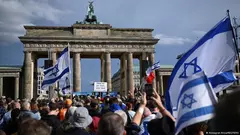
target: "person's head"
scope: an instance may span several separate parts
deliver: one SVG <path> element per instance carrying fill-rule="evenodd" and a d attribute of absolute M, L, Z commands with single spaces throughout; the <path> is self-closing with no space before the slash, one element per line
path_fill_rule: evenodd
<path fill-rule="evenodd" d="M 91 99 L 89 97 L 85 99 L 85 106 L 86 106 L 90 105 L 91 101 Z"/>
<path fill-rule="evenodd" d="M 39 111 L 38 106 L 36 102 L 32 103 L 31 104 L 31 110 L 34 111 L 38 111 L 38 109 Z"/>
<path fill-rule="evenodd" d="M 28 101 L 24 101 L 23 103 L 22 101 L 22 106 L 20 107 L 24 110 L 30 110 L 30 103 Z"/>
<path fill-rule="evenodd" d="M 118 104 L 119 102 L 118 103 L 118 98 L 114 97 L 110 99 L 110 104 Z"/>
<path fill-rule="evenodd" d="M 17 109 L 15 108 L 21 109 L 21 106 L 19 102 L 13 102 L 13 109 Z"/>
<path fill-rule="evenodd" d="M 124 111 L 120 110 L 116 110 L 118 111 L 113 112 L 119 114 L 122 118 L 124 122 L 124 126 L 126 126 L 126 125 L 128 121 L 127 122 L 128 117 L 127 119 L 127 115 Z"/>
<path fill-rule="evenodd" d="M 109 112 L 102 116 L 102 118 L 101 118 L 99 123 L 98 128 L 97 134 L 100 135 L 123 135 L 125 133 L 124 122 L 121 116 L 115 113 Z"/>
<path fill-rule="evenodd" d="M 6 99 L 7 104 L 12 102 L 12 97 L 11 99 L 10 97 Z"/>
<path fill-rule="evenodd" d="M 151 112 L 159 112 L 159 110 L 157 106 L 155 101 L 153 100 L 149 100 L 147 105 Z"/>
<path fill-rule="evenodd" d="M 133 107 L 132 103 L 129 102 L 125 105 L 127 106 L 127 110 L 132 110 L 133 108 Z"/>
<path fill-rule="evenodd" d="M 66 108 L 70 108 L 72 105 L 72 100 L 70 99 L 66 99 L 65 102 L 65 106 Z"/>
<path fill-rule="evenodd" d="M 88 110 L 84 107 L 80 107 L 76 108 L 76 109 L 73 115 L 73 123 L 75 127 L 84 128 L 85 128 L 91 124 L 92 120 L 91 116 L 89 114 Z"/>
<path fill-rule="evenodd" d="M 98 100 L 94 99 L 93 99 L 90 104 L 90 105 L 92 109 L 97 109 L 98 107 Z"/>
<path fill-rule="evenodd" d="M 213 127 L 212 127 L 214 131 L 230 132 L 233 131 L 235 132 L 240 131 L 240 108 L 240 104 L 239 100 L 240 96 L 240 91 L 237 91 L 225 96 L 225 97 L 222 98 L 215 107 L 215 116 L 213 119 Z"/>
<path fill-rule="evenodd" d="M 44 122 L 40 120 L 31 119 L 27 119 L 29 120 L 24 121 L 21 123 L 19 128 L 18 129 L 17 135 L 51 135 L 51 127 L 49 126 Z"/>
<path fill-rule="evenodd" d="M 174 127 L 175 129 L 174 122 L 168 117 L 166 116 L 160 119 L 154 119 L 149 122 L 147 128 L 150 135 L 173 135 L 174 133 Z"/>
<path fill-rule="evenodd" d="M 16 108 L 12 110 L 11 113 L 11 119 L 14 120 L 18 120 L 20 113 L 20 109 Z"/>
<path fill-rule="evenodd" d="M 59 112 L 58 105 L 57 103 L 50 103 L 49 105 L 50 113 L 53 115 L 58 115 Z"/>

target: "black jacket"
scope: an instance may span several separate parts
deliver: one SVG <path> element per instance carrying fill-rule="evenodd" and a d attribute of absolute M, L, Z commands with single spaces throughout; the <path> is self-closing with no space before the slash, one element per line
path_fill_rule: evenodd
<path fill-rule="evenodd" d="M 57 130 L 57 135 L 90 135 L 86 130 L 81 128 L 74 127 L 67 130 L 64 130 L 60 128 L 60 129 Z"/>
<path fill-rule="evenodd" d="M 47 115 L 41 118 L 41 120 L 42 120 L 48 124 L 48 125 L 52 127 L 52 134 L 50 135 L 57 135 L 56 132 L 57 128 L 59 127 L 61 123 L 57 116 L 53 115 Z"/>

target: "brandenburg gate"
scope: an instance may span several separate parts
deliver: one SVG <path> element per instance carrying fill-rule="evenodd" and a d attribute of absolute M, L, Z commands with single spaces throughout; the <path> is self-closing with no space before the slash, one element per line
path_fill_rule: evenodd
<path fill-rule="evenodd" d="M 92 2 L 91 1 L 88 10 L 88 14 L 83 22 L 77 22 L 71 26 L 64 27 L 56 26 L 24 26 L 26 32 L 24 36 L 18 37 L 24 45 L 24 66 L 23 71 L 24 75 L 22 96 L 29 99 L 35 96 L 37 89 L 37 60 L 40 58 L 48 58 L 48 52 L 50 49 L 51 55 L 50 55 L 54 65 L 57 59 L 57 55 L 70 43 L 70 56 L 73 60 L 73 91 L 81 91 L 81 59 L 88 58 L 96 58 L 101 60 L 101 82 L 107 82 L 108 91 L 111 91 L 112 87 L 111 78 L 111 58 L 120 58 L 121 78 L 121 94 L 125 95 L 129 92 L 134 93 L 133 59 L 138 58 L 141 66 L 142 60 L 146 60 L 147 56 L 152 64 L 154 61 L 155 46 L 159 39 L 154 39 L 152 33 L 153 29 L 131 28 L 114 28 L 108 24 L 102 24 L 97 21 L 97 18 L 94 14 Z M 154 82 L 154 87 L 156 87 L 156 82 Z"/>

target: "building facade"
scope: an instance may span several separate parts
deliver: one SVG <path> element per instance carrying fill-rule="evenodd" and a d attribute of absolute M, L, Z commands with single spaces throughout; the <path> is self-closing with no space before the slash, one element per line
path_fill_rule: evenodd
<path fill-rule="evenodd" d="M 161 65 L 161 68 L 155 71 L 155 77 L 158 83 L 156 83 L 156 90 L 162 95 L 164 95 L 165 91 L 167 87 L 167 82 L 171 74 L 173 67 L 174 66 L 168 65 Z M 113 75 L 112 79 L 112 83 L 113 91 L 116 92 L 121 92 L 120 85 L 121 84 L 120 77 L 120 70 L 119 70 Z M 134 65 L 133 72 L 134 70 L 134 89 L 139 89 L 141 84 L 140 69 L 139 65 Z"/>
<path fill-rule="evenodd" d="M 44 80 L 44 69 L 42 68 L 38 68 L 37 77 L 37 96 L 44 97 L 46 97 L 47 99 L 48 95 L 49 90 L 44 90 L 41 88 L 43 80 Z"/>
<path fill-rule="evenodd" d="M 120 92 L 121 88 L 121 82 L 120 77 L 121 79 L 120 75 L 121 71 L 120 73 L 120 68 L 112 77 L 112 91 L 115 92 Z M 137 88 L 141 87 L 140 86 L 140 70 L 139 65 L 134 65 L 133 68 L 133 73 L 134 85 L 134 89 Z"/>
<path fill-rule="evenodd" d="M 0 97 L 5 96 L 5 97 L 9 97 L 13 99 L 17 99 L 21 96 L 22 80 L 23 80 L 22 75 L 22 66 L 0 66 Z"/>

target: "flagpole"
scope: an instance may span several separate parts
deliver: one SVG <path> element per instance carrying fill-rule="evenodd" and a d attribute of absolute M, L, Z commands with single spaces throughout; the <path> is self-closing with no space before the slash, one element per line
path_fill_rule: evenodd
<path fill-rule="evenodd" d="M 237 52 L 238 66 L 238 70 L 240 73 L 240 59 L 238 49 L 237 39 L 236 38 L 235 33 L 237 33 L 237 32 L 236 30 L 234 34 L 233 27 L 231 21 L 231 19 L 230 14 L 228 9 L 227 11 L 227 16 L 229 17 L 230 21 L 230 22 L 232 29 L 233 38 L 235 46 Z"/>
<path fill-rule="evenodd" d="M 70 45 L 68 42 L 68 54 L 69 68 L 69 83 L 70 81 L 69 85 L 70 84 L 71 98 L 73 98 L 73 91 L 72 87 L 71 74 L 72 74 L 71 70 L 70 59 L 71 61 L 70 54 Z"/>

